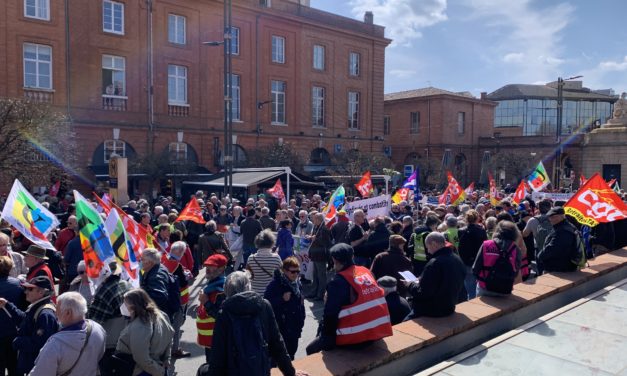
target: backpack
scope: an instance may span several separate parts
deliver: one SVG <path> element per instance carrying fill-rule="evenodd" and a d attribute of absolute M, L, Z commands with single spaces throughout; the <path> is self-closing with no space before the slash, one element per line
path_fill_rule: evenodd
<path fill-rule="evenodd" d="M 587 260 L 586 247 L 581 232 L 577 230 L 575 233 L 576 240 L 575 238 L 576 245 L 575 249 L 574 256 L 571 260 L 573 264 L 577 265 L 577 270 L 584 269 L 587 265 Z"/>
<path fill-rule="evenodd" d="M 511 253 L 517 249 L 513 243 L 508 250 L 499 249 L 499 256 L 494 265 L 485 268 L 488 270 L 487 276 L 483 280 L 487 290 L 503 294 L 510 294 L 512 290 L 514 282 L 517 272 L 512 265 L 510 261 Z"/>
<path fill-rule="evenodd" d="M 536 241 L 536 246 L 537 252 L 540 252 L 544 247 L 546 239 L 551 232 L 553 231 L 553 227 L 549 220 L 547 215 L 543 214 L 535 217 L 539 222 L 535 239 Z"/>
<path fill-rule="evenodd" d="M 237 366 L 236 375 L 269 375 L 271 367 L 269 353 L 268 344 L 264 337 L 263 327 L 260 319 L 260 315 L 250 316 L 234 316 L 227 313 L 227 316 L 231 323 L 232 332 L 234 341 L 234 347 L 233 352 L 234 362 Z"/>
<path fill-rule="evenodd" d="M 168 273 L 167 292 L 168 296 L 167 303 L 168 314 L 172 315 L 177 312 L 181 309 L 180 294 L 180 286 L 178 276 Z"/>
<path fill-rule="evenodd" d="M 52 274 L 53 278 L 58 280 L 62 280 L 66 276 L 63 259 L 61 252 L 49 249 L 46 249 L 46 256 L 48 259 L 46 262 Z"/>

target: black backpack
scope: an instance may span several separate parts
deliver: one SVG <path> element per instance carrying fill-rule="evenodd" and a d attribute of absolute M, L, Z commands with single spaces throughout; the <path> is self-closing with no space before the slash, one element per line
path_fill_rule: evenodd
<path fill-rule="evenodd" d="M 499 256 L 494 265 L 490 267 L 484 267 L 488 272 L 487 276 L 482 280 L 486 284 L 486 289 L 493 292 L 504 294 L 510 294 L 512 290 L 514 281 L 517 274 L 517 271 L 513 268 L 509 259 L 511 254 L 516 249 L 513 243 L 512 243 L 508 250 L 499 250 Z"/>
<path fill-rule="evenodd" d="M 63 259 L 61 252 L 49 249 L 46 249 L 46 257 L 48 257 L 47 264 L 52 274 L 53 278 L 60 280 L 64 279 L 66 274 L 65 271 Z"/>
<path fill-rule="evenodd" d="M 260 315 L 248 316 L 236 316 L 226 313 L 231 323 L 232 332 L 234 340 L 234 347 L 233 351 L 234 361 L 237 366 L 236 375 L 269 375 L 271 367 L 268 344 L 264 336 L 263 326 L 260 319 Z"/>

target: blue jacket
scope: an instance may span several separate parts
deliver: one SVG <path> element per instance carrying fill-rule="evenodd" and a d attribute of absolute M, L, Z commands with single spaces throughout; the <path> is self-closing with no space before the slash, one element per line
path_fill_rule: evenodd
<path fill-rule="evenodd" d="M 291 231 L 286 228 L 280 228 L 277 235 L 277 240 L 276 244 L 278 249 L 278 252 L 282 259 L 286 258 L 293 254 L 294 240 Z"/>
<path fill-rule="evenodd" d="M 14 325 L 19 326 L 17 336 L 13 342 L 13 348 L 18 352 L 17 365 L 17 369 L 18 373 L 28 374 L 33 367 L 35 361 L 41 349 L 49 338 L 58 331 L 59 327 L 54 310 L 46 308 L 41 310 L 35 322 L 35 315 L 39 307 L 51 303 L 50 298 L 45 298 L 31 305 L 25 312 L 20 310 L 13 304 L 9 303 L 5 306 L 11 315 L 12 319 Z"/>
<path fill-rule="evenodd" d="M 298 289 L 295 289 L 289 282 L 282 272 L 277 269 L 274 272 L 274 277 L 267 287 L 263 297 L 271 303 L 275 317 L 281 333 L 284 338 L 300 338 L 305 321 L 305 310 L 302 292 L 302 287 L 297 279 Z M 286 302 L 283 298 L 285 292 L 291 292 L 290 299 Z"/>
<path fill-rule="evenodd" d="M 166 268 L 161 265 L 157 265 L 141 275 L 140 286 L 154 301 L 160 310 L 170 315 L 173 312 L 169 312 L 168 305 L 168 290 L 169 274 Z"/>
<path fill-rule="evenodd" d="M 0 297 L 5 299 L 21 309 L 25 309 L 26 303 L 23 290 L 18 279 L 11 277 L 7 277 L 3 278 L 0 278 Z M 17 333 L 17 327 L 7 315 L 4 310 L 0 310 L 0 338 L 14 338 Z"/>

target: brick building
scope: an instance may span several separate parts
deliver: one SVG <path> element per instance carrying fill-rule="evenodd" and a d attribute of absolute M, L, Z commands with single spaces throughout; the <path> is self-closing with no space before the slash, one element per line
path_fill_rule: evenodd
<path fill-rule="evenodd" d="M 484 98 L 478 99 L 466 92 L 457 93 L 431 87 L 414 90 L 386 94 L 384 108 L 384 150 L 392 159 L 397 166 L 406 165 L 420 165 L 423 184 L 427 176 L 431 184 L 440 183 L 445 177 L 446 170 L 452 171 L 457 180 L 464 185 L 479 180 L 483 150 L 479 148 L 479 137 L 491 135 L 494 117 L 494 109 L 497 104 Z"/>
<path fill-rule="evenodd" d="M 0 50 L 0 79 L 0 96 L 29 98 L 50 103 L 70 116 L 76 131 L 80 166 L 93 180 L 104 177 L 109 156 L 115 152 L 132 160 L 153 159 L 166 155 L 171 166 L 198 166 L 193 173 L 219 170 L 223 136 L 223 48 L 204 45 L 206 41 L 220 41 L 224 38 L 222 2 L 210 0 L 92 0 L 88 1 L 8 0 L 0 3 Z M 362 22 L 310 8 L 308 1 L 286 0 L 235 0 L 232 7 L 233 128 L 236 164 L 246 164 L 249 152 L 261 145 L 286 142 L 294 142 L 312 166 L 324 166 L 332 152 L 357 148 L 366 151 L 382 151 L 384 70 L 385 49 L 391 40 L 384 38 L 384 28 L 373 24 L 372 14 L 368 12 Z M 139 168 L 130 179 L 130 190 L 148 190 L 140 175 L 147 173 Z"/>

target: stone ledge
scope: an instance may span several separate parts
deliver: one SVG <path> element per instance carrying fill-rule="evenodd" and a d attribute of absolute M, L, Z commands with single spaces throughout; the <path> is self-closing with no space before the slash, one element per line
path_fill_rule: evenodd
<path fill-rule="evenodd" d="M 546 274 L 533 280 L 515 285 L 512 295 L 504 298 L 488 297 L 480 297 L 457 305 L 455 314 L 442 318 L 433 318 L 423 317 L 405 322 L 394 326 L 394 335 L 376 342 L 364 349 L 356 350 L 338 349 L 313 355 L 294 361 L 294 368 L 308 372 L 312 376 L 373 374 L 386 376 L 413 372 L 425 368 L 438 359 L 442 359 L 476 345 L 487 339 L 519 326 L 602 287 L 627 274 L 627 247 L 589 260 L 589 267 L 577 272 Z M 279 369 L 273 369 L 272 375 L 280 375 Z M 424 352 L 424 357 L 415 358 Z M 618 271 L 615 276 L 607 275 Z"/>

